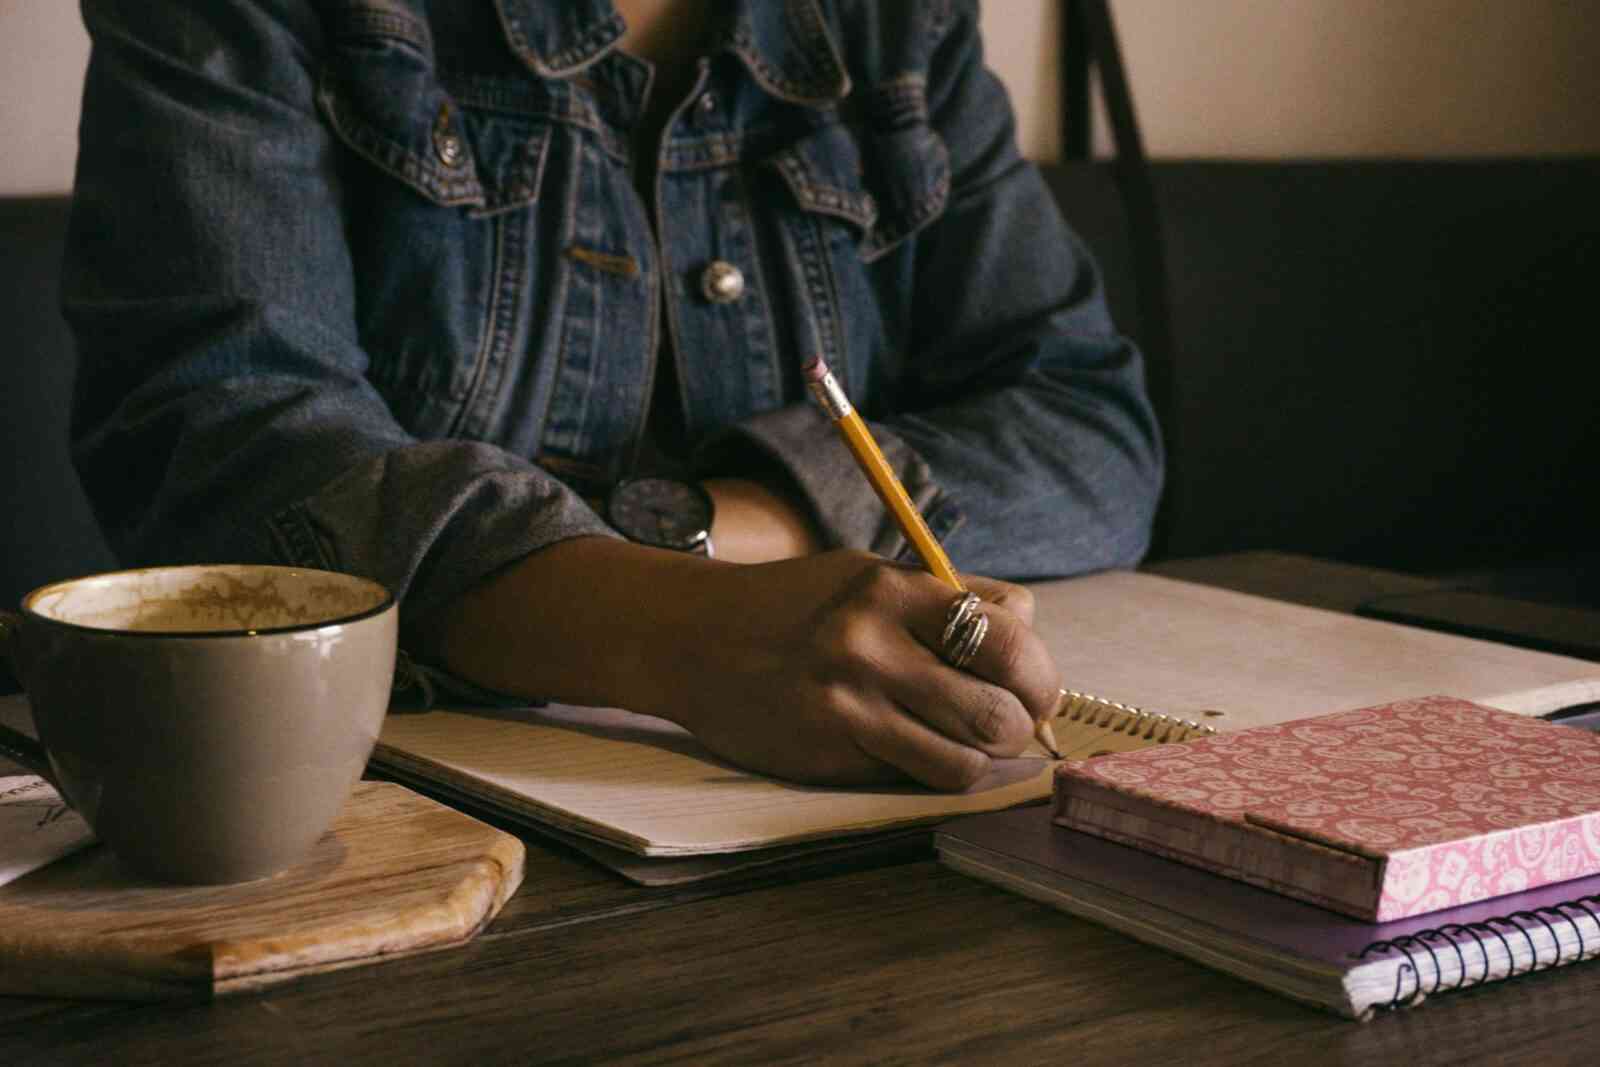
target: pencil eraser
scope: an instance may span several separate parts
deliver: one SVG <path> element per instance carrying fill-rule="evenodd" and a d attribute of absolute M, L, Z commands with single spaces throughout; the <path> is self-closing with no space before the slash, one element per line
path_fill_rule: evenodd
<path fill-rule="evenodd" d="M 806 360 L 801 369 L 804 377 L 810 382 L 820 382 L 829 374 L 829 368 L 820 355 L 815 355 Z"/>

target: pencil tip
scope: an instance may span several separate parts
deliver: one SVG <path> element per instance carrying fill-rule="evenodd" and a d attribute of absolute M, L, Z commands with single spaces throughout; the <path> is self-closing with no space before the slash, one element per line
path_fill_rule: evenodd
<path fill-rule="evenodd" d="M 1035 729 L 1035 736 L 1039 743 L 1054 758 L 1061 758 L 1061 753 L 1053 731 L 1053 726 L 1048 718 L 1037 722 Z"/>

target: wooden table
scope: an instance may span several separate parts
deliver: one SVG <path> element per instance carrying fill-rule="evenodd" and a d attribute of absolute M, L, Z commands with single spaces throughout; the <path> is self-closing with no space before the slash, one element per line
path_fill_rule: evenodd
<path fill-rule="evenodd" d="M 864 869 L 821 868 L 772 879 L 661 891 L 634 887 L 566 851 L 530 840 L 525 884 L 490 930 L 462 950 L 319 976 L 258 995 L 198 1004 L 146 1005 L 0 998 L 0 1066 L 43 1063 L 660 1063 L 1183 1063 L 1187 1065 L 1257 1063 L 1594 1062 L 1600 1034 L 1600 967 L 1591 964 L 1445 997 L 1362 1026 L 1327 1016 L 1113 933 L 955 874 L 924 858 Z M 1371 595 L 1427 587 L 1424 579 L 1266 552 L 1154 566 L 1162 573 L 1346 611 Z"/>

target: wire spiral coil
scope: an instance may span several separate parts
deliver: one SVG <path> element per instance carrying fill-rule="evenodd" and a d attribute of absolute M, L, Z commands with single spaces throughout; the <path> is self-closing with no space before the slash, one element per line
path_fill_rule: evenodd
<path fill-rule="evenodd" d="M 1147 711 L 1140 708 L 1074 690 L 1062 690 L 1062 698 L 1055 717 L 1059 721 L 1095 726 L 1115 733 L 1124 733 L 1157 743 L 1167 743 L 1186 740 L 1193 736 L 1215 734 L 1215 729 L 1196 721 Z"/>
<path fill-rule="evenodd" d="M 1589 895 L 1529 910 L 1521 910 L 1471 923 L 1450 923 L 1394 938 L 1374 941 L 1356 955 L 1359 960 L 1384 951 L 1399 951 L 1405 958 L 1396 973 L 1394 993 L 1389 1001 L 1378 1006 L 1381 1010 L 1394 1010 L 1432 994 L 1470 987 L 1491 981 L 1553 968 L 1600 954 L 1600 940 L 1591 948 L 1577 912 L 1583 913 L 1600 933 L 1600 915 L 1591 905 L 1600 906 L 1600 895 Z M 1457 978 L 1447 985 L 1439 953 L 1452 949 L 1457 963 Z M 1533 934 L 1541 927 L 1548 935 L 1554 956 L 1542 961 Z M 1490 945 L 1497 941 L 1506 961 L 1506 973 L 1498 975 L 1490 957 Z M 1564 956 L 1560 930 L 1568 929 L 1577 941 L 1577 950 L 1570 957 Z M 1424 990 L 1424 976 L 1418 964 L 1425 952 L 1434 972 L 1432 984 Z M 1518 971 L 1515 944 L 1527 944 L 1529 965 Z M 1469 958 L 1476 947 L 1478 960 Z"/>

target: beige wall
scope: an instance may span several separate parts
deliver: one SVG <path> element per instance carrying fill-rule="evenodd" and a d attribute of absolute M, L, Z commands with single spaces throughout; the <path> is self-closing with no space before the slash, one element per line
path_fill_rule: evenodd
<path fill-rule="evenodd" d="M 1376 156 L 1600 153 L 1600 0 L 1113 0 L 1142 122 L 1155 152 L 1170 156 Z"/>
<path fill-rule="evenodd" d="M 1148 145 L 1157 155 L 1242 157 L 1600 153 L 1600 0 L 1112 0 Z M 0 0 L 0 163 L 0 194 L 64 190 L 70 185 L 79 89 L 88 43 L 71 0 Z M 1048 159 L 1058 151 L 1055 0 L 987 0 L 981 17 L 990 59 L 1012 92 L 1025 153 Z"/>
<path fill-rule="evenodd" d="M 82 78 L 90 46 L 75 3 L 64 0 L 0 0 L 0 146 L 0 194 L 62 191 L 70 187 L 76 147 L 76 126 Z"/>

